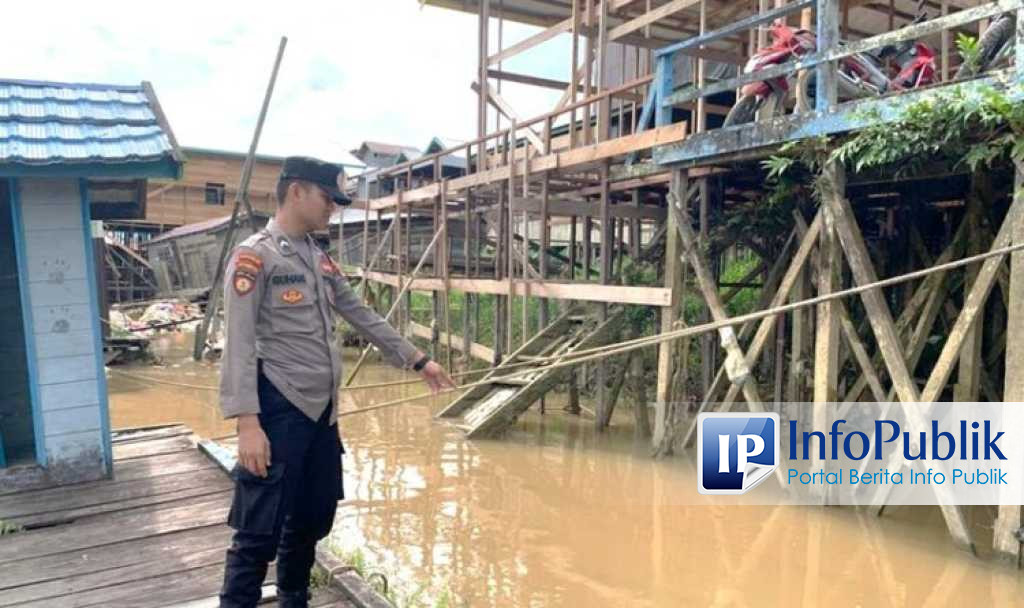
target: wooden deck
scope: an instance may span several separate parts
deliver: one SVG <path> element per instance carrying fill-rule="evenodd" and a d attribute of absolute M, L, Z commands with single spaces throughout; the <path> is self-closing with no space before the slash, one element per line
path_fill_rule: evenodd
<path fill-rule="evenodd" d="M 182 425 L 114 435 L 115 479 L 51 489 L 0 494 L 0 520 L 22 526 L 27 530 L 0 538 L 0 607 L 34 608 L 95 606 L 129 608 L 185 606 L 189 608 L 216 607 L 231 530 L 225 523 L 232 495 L 232 483 L 216 463 L 196 449 L 196 438 Z M 338 590 L 320 589 L 311 605 L 322 607 L 353 607 Z M 272 564 L 263 596 L 273 593 L 274 571 Z"/>

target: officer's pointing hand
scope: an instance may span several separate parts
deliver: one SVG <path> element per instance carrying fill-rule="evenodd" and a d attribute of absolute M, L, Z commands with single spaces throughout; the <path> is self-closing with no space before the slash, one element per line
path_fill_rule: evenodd
<path fill-rule="evenodd" d="M 434 394 L 446 388 L 456 388 L 456 384 L 444 369 L 443 367 L 434 361 L 429 361 L 420 372 L 421 375 Z"/>

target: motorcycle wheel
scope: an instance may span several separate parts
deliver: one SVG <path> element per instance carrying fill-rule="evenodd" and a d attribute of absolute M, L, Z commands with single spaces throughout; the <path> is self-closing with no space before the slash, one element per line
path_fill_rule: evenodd
<path fill-rule="evenodd" d="M 750 123 L 754 121 L 756 113 L 762 102 L 756 95 L 743 95 L 737 101 L 729 112 L 724 121 L 723 127 L 726 127 Z"/>
<path fill-rule="evenodd" d="M 958 80 L 971 78 L 987 70 L 1000 49 L 1007 43 L 1014 32 L 1016 27 L 1016 19 L 1007 16 L 997 20 L 984 32 L 979 41 L 978 62 L 963 62 L 955 74 L 954 80 Z"/>

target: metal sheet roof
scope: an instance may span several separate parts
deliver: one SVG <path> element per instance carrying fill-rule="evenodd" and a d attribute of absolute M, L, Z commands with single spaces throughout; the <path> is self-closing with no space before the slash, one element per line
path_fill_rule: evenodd
<path fill-rule="evenodd" d="M 147 83 L 131 86 L 0 80 L 0 165 L 44 166 L 98 163 L 110 165 L 167 161 L 179 167 L 182 159 L 172 132 L 163 115 L 151 86 Z"/>

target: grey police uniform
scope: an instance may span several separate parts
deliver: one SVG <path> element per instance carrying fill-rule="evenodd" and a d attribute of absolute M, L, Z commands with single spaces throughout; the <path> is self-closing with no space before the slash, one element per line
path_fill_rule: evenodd
<path fill-rule="evenodd" d="M 271 446 L 271 464 L 264 479 L 238 466 L 234 469 L 235 491 L 228 522 L 236 531 L 225 560 L 225 577 L 220 596 L 221 608 L 251 608 L 257 604 L 269 561 L 277 557 L 277 581 L 280 606 L 303 607 L 317 541 L 330 533 L 338 501 L 344 497 L 341 466 L 342 446 L 337 429 L 335 400 L 341 376 L 340 358 L 334 337 L 335 311 L 379 348 L 394 366 L 409 368 L 416 362 L 417 349 L 357 297 L 334 262 L 307 236 L 290 240 L 272 220 L 265 229 L 245 240 L 233 253 L 225 277 L 226 342 L 221 369 L 221 407 L 225 417 L 256 413 Z"/>
<path fill-rule="evenodd" d="M 333 311 L 337 313 L 378 348 L 393 365 L 402 368 L 411 368 L 419 351 L 373 310 L 363 304 L 330 258 L 320 250 L 309 236 L 304 237 L 314 260 L 306 260 L 272 219 L 266 228 L 241 243 L 229 263 L 224 286 L 227 336 L 221 371 L 221 408 L 226 418 L 259 411 L 257 392 L 257 360 L 262 360 L 262 371 L 290 402 L 313 420 L 317 420 L 338 389 L 341 376 L 341 360 L 334 335 Z M 331 412 L 330 422 L 336 421 L 336 412 Z"/>

